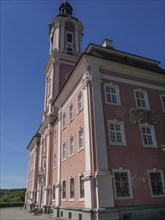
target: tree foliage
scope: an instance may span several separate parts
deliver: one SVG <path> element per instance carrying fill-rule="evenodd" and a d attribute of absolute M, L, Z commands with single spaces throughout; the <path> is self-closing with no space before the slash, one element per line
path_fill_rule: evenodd
<path fill-rule="evenodd" d="M 25 197 L 25 193 L 26 189 L 24 188 L 20 189 L 0 189 L 0 203 L 13 203 L 24 202 Z"/>

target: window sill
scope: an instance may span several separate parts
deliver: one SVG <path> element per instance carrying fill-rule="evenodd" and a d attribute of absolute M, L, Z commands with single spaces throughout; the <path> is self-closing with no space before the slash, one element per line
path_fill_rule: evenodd
<path fill-rule="evenodd" d="M 69 155 L 69 159 L 70 158 L 74 156 L 74 152 L 73 154 Z"/>
<path fill-rule="evenodd" d="M 78 149 L 78 153 L 85 149 L 84 145 L 82 148 Z"/>

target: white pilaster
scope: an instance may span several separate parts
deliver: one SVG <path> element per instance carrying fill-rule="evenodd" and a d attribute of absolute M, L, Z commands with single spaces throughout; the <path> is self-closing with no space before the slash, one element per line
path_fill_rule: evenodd
<path fill-rule="evenodd" d="M 88 93 L 89 85 L 89 76 L 88 72 L 85 72 L 82 78 L 83 95 L 84 101 L 84 122 L 85 140 L 85 168 L 84 177 L 85 195 L 85 208 L 92 208 L 93 206 L 93 204 L 92 199 L 93 197 L 92 192 L 93 194 L 92 186 L 92 182 L 93 180 L 91 176 L 92 171 L 91 158 L 91 148 L 90 139 L 91 133 L 90 133 L 89 108 L 89 91 Z"/>
<path fill-rule="evenodd" d="M 55 67 L 54 69 L 55 73 L 54 71 L 55 76 L 55 80 L 54 78 L 55 82 L 55 87 L 54 85 L 55 92 L 54 96 L 56 97 L 58 95 L 59 91 L 59 81 L 60 67 L 60 60 L 58 55 L 56 53 Z"/>
<path fill-rule="evenodd" d="M 50 165 L 51 159 L 50 161 L 51 156 L 50 158 L 51 152 L 51 126 L 49 123 L 47 130 L 46 146 L 47 150 L 46 167 L 46 179 L 44 193 L 44 205 L 47 205 L 48 203 L 48 189 L 50 182 L 49 184 L 50 176 Z"/>
<path fill-rule="evenodd" d="M 59 110 L 58 117 L 58 148 L 57 163 L 57 175 L 56 190 L 56 206 L 60 206 L 61 202 L 61 190 L 60 186 L 61 170 L 61 122 L 62 114 L 61 110 Z"/>
<path fill-rule="evenodd" d="M 95 62 L 91 67 L 91 72 L 92 90 L 93 112 L 94 110 L 94 124 L 95 140 L 96 162 L 96 171 L 95 175 L 96 179 L 96 192 L 97 208 L 112 207 L 114 207 L 114 200 L 112 182 L 112 177 L 110 171 L 109 173 L 108 160 L 107 149 L 105 133 L 104 115 L 103 110 L 103 106 L 101 88 L 101 75 L 99 71 L 99 67 Z"/>
<path fill-rule="evenodd" d="M 47 100 L 47 79 L 45 79 L 45 92 L 44 105 L 44 112 L 46 112 Z M 45 118 L 45 114 L 43 114 L 43 122 Z"/>
<path fill-rule="evenodd" d="M 60 45 L 59 46 L 60 38 L 60 24 L 58 23 L 56 24 L 55 25 L 55 30 L 54 39 L 53 43 L 54 43 L 53 49 L 57 49 L 55 50 L 59 51 Z"/>

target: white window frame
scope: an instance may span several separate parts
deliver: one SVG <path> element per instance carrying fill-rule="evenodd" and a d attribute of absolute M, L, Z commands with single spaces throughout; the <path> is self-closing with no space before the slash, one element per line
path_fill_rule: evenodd
<path fill-rule="evenodd" d="M 115 199 L 118 200 L 133 199 L 133 193 L 132 189 L 131 176 L 130 170 L 128 169 L 118 168 L 120 169 L 112 169 L 114 179 Z M 127 173 L 128 184 L 129 190 L 129 194 L 131 195 L 127 196 L 117 196 L 116 182 L 115 179 L 115 173 Z"/>
<path fill-rule="evenodd" d="M 82 111 L 83 107 L 83 103 L 82 92 L 79 92 L 79 93 L 77 97 L 77 105 L 78 113 Z M 81 104 L 80 106 L 80 102 L 79 97 L 81 97 Z"/>
<path fill-rule="evenodd" d="M 79 127 L 78 132 L 78 151 L 82 151 L 80 150 L 84 149 L 84 128 L 83 127 Z M 82 145 L 80 148 L 80 132 L 82 129 Z"/>
<path fill-rule="evenodd" d="M 127 145 L 126 140 L 125 132 L 124 123 L 123 121 L 118 121 L 115 119 L 113 120 L 108 120 L 109 137 L 109 138 L 111 146 L 112 145 L 126 146 Z M 111 134 L 112 130 L 110 128 L 110 124 L 116 125 L 120 126 L 120 130 L 122 142 L 113 142 L 111 138 Z M 117 138 L 117 132 L 118 131 L 114 130 L 115 134 L 115 138 Z"/>
<path fill-rule="evenodd" d="M 66 142 L 63 142 L 62 149 L 62 161 L 66 160 Z M 65 150 L 64 148 L 65 145 Z"/>
<path fill-rule="evenodd" d="M 64 112 L 62 116 L 62 128 L 65 129 L 66 127 L 66 112 Z"/>
<path fill-rule="evenodd" d="M 75 178 L 72 176 L 69 178 L 69 201 L 75 201 Z M 71 196 L 71 179 L 73 179 L 74 181 L 74 197 L 72 199 Z"/>
<path fill-rule="evenodd" d="M 139 89 L 135 89 L 134 92 L 134 93 L 135 98 L 136 106 L 138 109 L 143 109 L 150 110 L 149 99 L 148 100 L 148 95 L 146 91 L 141 89 L 140 87 Z M 144 95 L 144 99 L 143 99 L 145 103 L 146 107 L 140 106 L 138 104 L 137 98 L 138 99 L 136 95 L 136 92 L 141 93 Z M 140 98 L 140 104 L 141 102 L 142 98 L 141 100 Z"/>
<path fill-rule="evenodd" d="M 150 125 L 146 123 L 145 124 L 141 124 L 139 125 L 140 127 L 141 137 L 143 145 L 143 147 L 156 148 L 158 147 L 156 138 L 155 129 L 153 125 Z M 149 141 L 149 136 L 153 137 L 152 138 L 152 140 L 153 144 L 148 144 L 150 143 L 146 144 L 144 142 L 144 135 L 147 136 L 147 140 Z M 145 128 L 145 130 L 148 129 L 150 129 L 151 133 L 149 134 L 147 134 L 143 133 L 142 129 Z"/>
<path fill-rule="evenodd" d="M 71 122 L 72 121 L 74 117 L 73 118 L 74 111 L 73 107 L 73 103 L 71 103 L 69 107 L 69 122 Z"/>
<path fill-rule="evenodd" d="M 164 102 L 165 98 L 165 94 L 161 94 L 160 96 L 162 107 L 164 113 L 165 111 L 165 100 Z M 164 97 L 164 101 L 163 99 Z"/>
<path fill-rule="evenodd" d="M 81 177 L 85 176 L 82 174 L 82 171 L 78 177 L 78 182 L 79 196 L 79 201 L 84 201 L 85 199 L 85 183 L 84 186 L 84 197 L 81 197 L 81 195 L 80 190 L 81 192 L 80 185 L 80 177 Z"/>
<path fill-rule="evenodd" d="M 74 155 L 74 138 L 73 135 L 71 135 L 69 141 L 69 155 L 70 157 Z M 73 141 L 72 146 L 71 147 L 71 142 L 71 138 Z M 73 152 L 71 152 L 71 148 L 72 147 L 73 147 Z"/>
<path fill-rule="evenodd" d="M 156 198 L 165 197 L 165 184 L 163 170 L 159 170 L 155 168 L 151 169 L 149 169 L 147 170 L 149 182 L 151 196 L 152 198 Z M 162 194 L 158 195 L 160 194 L 154 195 L 153 193 L 151 180 L 150 175 L 150 173 L 160 173 L 161 179 L 163 190 L 163 194 Z"/>
<path fill-rule="evenodd" d="M 61 182 L 61 199 L 62 201 L 66 201 L 67 187 L 67 183 L 65 178 L 63 178 Z M 63 199 L 63 183 L 65 180 L 65 197 Z"/>
<path fill-rule="evenodd" d="M 116 105 L 119 106 L 121 105 L 120 93 L 119 86 L 116 85 L 112 83 L 106 83 L 105 85 L 104 83 L 104 88 L 105 96 L 106 104 Z M 107 96 L 108 93 L 106 89 L 108 86 L 110 90 L 113 89 L 115 89 L 115 93 L 113 94 L 110 92 L 109 94 L 112 100 L 112 96 L 115 96 L 116 98 L 116 102 L 110 101 L 108 101 Z"/>

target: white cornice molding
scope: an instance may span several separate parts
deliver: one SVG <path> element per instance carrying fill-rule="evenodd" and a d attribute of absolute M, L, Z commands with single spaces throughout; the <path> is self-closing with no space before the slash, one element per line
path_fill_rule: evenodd
<path fill-rule="evenodd" d="M 165 83 L 165 75 L 160 73 L 147 70 L 144 70 L 144 69 L 131 66 L 115 62 L 109 60 L 101 59 L 103 58 L 94 57 L 91 55 L 85 55 L 87 56 L 89 60 L 94 60 L 96 64 L 97 63 L 99 64 L 100 68 L 101 69 L 122 74 L 125 75 L 131 76 L 132 78 L 135 77 L 141 78 L 160 83 Z"/>
<path fill-rule="evenodd" d="M 88 47 L 86 52 L 88 53 L 93 49 L 98 49 L 104 52 L 106 52 L 110 54 L 117 55 L 119 55 L 123 57 L 127 56 L 127 57 L 131 59 L 131 58 L 142 62 L 149 63 L 154 65 L 158 65 L 160 62 L 156 60 L 151 59 L 136 55 L 125 52 L 115 50 L 104 47 L 99 46 L 91 44 L 92 45 L 88 45 L 90 46 Z"/>
<path fill-rule="evenodd" d="M 102 74 L 102 78 L 105 79 L 114 81 L 127 84 L 133 85 L 141 87 L 153 89 L 164 92 L 165 91 L 165 87 L 163 86 L 158 86 L 153 84 L 141 82 L 142 81 L 138 81 L 127 79 L 121 77 L 111 76 L 113 75 Z"/>

